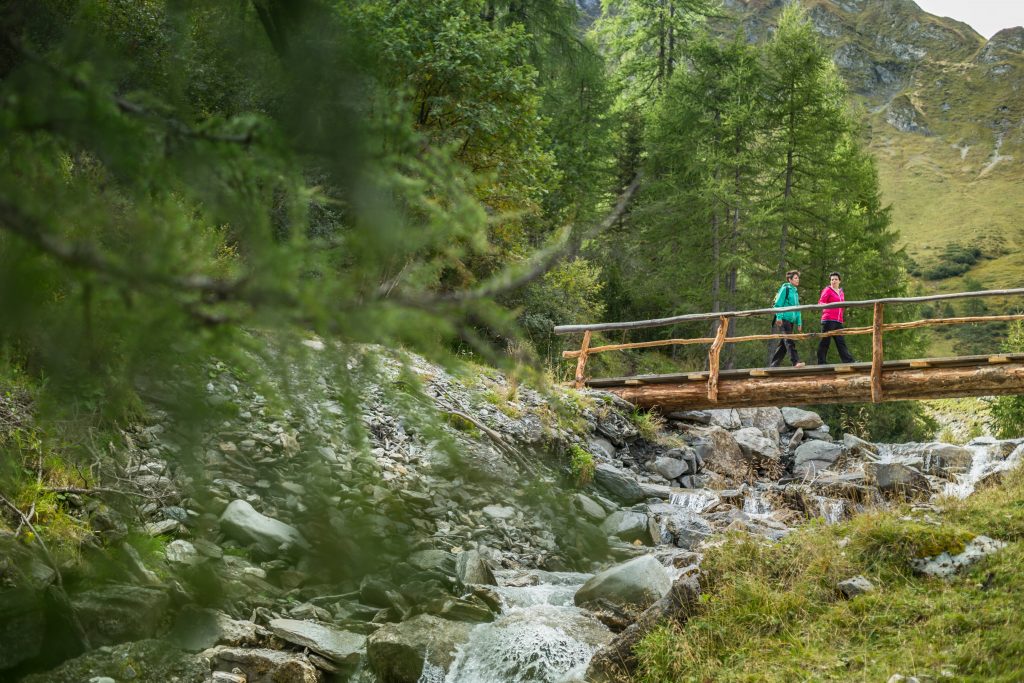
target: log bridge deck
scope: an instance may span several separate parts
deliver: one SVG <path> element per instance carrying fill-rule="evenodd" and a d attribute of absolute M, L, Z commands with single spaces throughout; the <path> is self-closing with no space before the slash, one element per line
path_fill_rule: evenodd
<path fill-rule="evenodd" d="M 584 333 L 580 350 L 563 352 L 563 356 L 578 361 L 574 385 L 608 390 L 644 409 L 672 410 L 760 406 L 869 402 L 1024 393 L 1024 353 L 997 353 L 985 355 L 903 360 L 884 360 L 883 332 L 932 326 L 1024 320 L 1024 314 L 939 318 L 908 322 L 884 323 L 884 307 L 888 304 L 906 304 L 947 299 L 1021 295 L 1024 289 L 1012 289 L 862 301 L 733 312 L 700 313 L 646 321 L 557 326 L 555 334 Z M 727 370 L 719 369 L 719 358 L 723 344 L 762 340 L 823 338 L 840 335 L 872 334 L 872 360 L 863 363 Z M 591 354 L 621 350 L 686 344 L 709 344 L 707 370 L 675 374 L 590 379 L 585 375 L 586 361 Z M 834 333 L 775 334 L 729 337 L 732 319 L 789 311 L 865 307 L 873 307 L 872 327 L 850 328 Z M 595 346 L 590 345 L 593 331 L 634 329 L 699 321 L 714 321 L 714 337 L 677 339 Z"/>

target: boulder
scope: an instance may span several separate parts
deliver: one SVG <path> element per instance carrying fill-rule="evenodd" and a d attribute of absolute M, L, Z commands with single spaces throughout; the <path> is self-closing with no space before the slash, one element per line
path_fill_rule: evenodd
<path fill-rule="evenodd" d="M 664 504 L 650 505 L 650 510 L 657 524 L 657 529 L 662 543 L 673 544 L 681 548 L 691 549 L 713 533 L 712 527 L 694 510 L 688 510 L 680 505 Z"/>
<path fill-rule="evenodd" d="M 435 572 L 452 576 L 456 575 L 456 556 L 449 552 L 435 549 L 426 549 L 414 552 L 408 557 L 408 563 L 419 571 Z"/>
<path fill-rule="evenodd" d="M 216 652 L 214 666 L 216 670 L 227 671 L 239 670 L 244 673 L 247 683 L 322 683 L 323 677 L 319 670 L 309 661 L 308 657 L 302 654 L 266 649 L 251 649 L 227 648 Z"/>
<path fill-rule="evenodd" d="M 711 415 L 709 411 L 697 410 L 691 410 L 689 411 L 674 411 L 667 414 L 666 417 L 669 420 L 698 423 L 699 424 L 711 424 Z"/>
<path fill-rule="evenodd" d="M 221 530 L 228 536 L 244 544 L 255 544 L 266 554 L 272 555 L 283 549 L 289 549 L 295 547 L 307 547 L 306 541 L 294 527 L 262 514 L 257 511 L 246 501 L 238 499 L 231 502 L 221 515 L 219 522 Z"/>
<path fill-rule="evenodd" d="M 268 625 L 269 630 L 284 641 L 315 652 L 337 664 L 355 668 L 365 650 L 366 636 L 339 629 L 326 625 L 310 621 L 290 619 L 271 619 Z"/>
<path fill-rule="evenodd" d="M 168 596 L 161 590 L 125 584 L 114 584 L 89 590 L 72 596 L 71 601 L 77 615 L 94 646 L 110 645 L 127 641 L 149 638 L 155 635 L 168 603 Z"/>
<path fill-rule="evenodd" d="M 847 433 L 843 435 L 843 444 L 849 454 L 855 457 L 867 457 L 873 459 L 877 457 L 879 452 L 876 445 L 858 437 L 852 434 Z"/>
<path fill-rule="evenodd" d="M 793 468 L 794 472 L 801 475 L 827 469 L 832 466 L 843 452 L 843 446 L 823 441 L 807 441 L 799 446 L 795 451 Z"/>
<path fill-rule="evenodd" d="M 694 447 L 695 454 L 700 457 L 704 464 L 704 468 L 735 481 L 742 481 L 748 477 L 751 469 L 751 463 L 748 457 L 744 455 L 740 447 L 729 432 L 716 426 L 701 428 L 698 433 L 698 440 Z"/>
<path fill-rule="evenodd" d="M 166 545 L 165 552 L 165 557 L 168 563 L 189 566 L 193 566 L 199 563 L 202 559 L 193 544 L 188 541 L 181 539 L 177 539 Z"/>
<path fill-rule="evenodd" d="M 626 542 L 640 541 L 647 545 L 652 543 L 648 527 L 648 519 L 646 514 L 627 510 L 620 510 L 611 514 L 600 526 L 605 535 L 614 536 Z"/>
<path fill-rule="evenodd" d="M 601 463 L 595 469 L 595 482 L 613 498 L 627 505 L 631 505 L 644 500 L 645 496 L 642 490 L 633 476 L 606 463 Z"/>
<path fill-rule="evenodd" d="M 176 615 L 174 624 L 168 636 L 170 642 L 185 651 L 198 652 L 219 644 L 234 647 L 260 645 L 271 634 L 266 629 L 250 621 L 232 619 L 226 614 L 209 609 L 205 609 L 187 605 Z"/>
<path fill-rule="evenodd" d="M 593 522 L 599 523 L 607 517 L 607 513 L 601 505 L 588 496 L 582 493 L 575 493 L 573 500 L 573 505 L 584 517 Z"/>
<path fill-rule="evenodd" d="M 737 409 L 742 427 L 754 427 L 760 430 L 764 437 L 774 442 L 778 442 L 780 433 L 786 429 L 786 423 L 779 408 L 773 407 L 759 407 L 757 408 L 743 408 Z"/>
<path fill-rule="evenodd" d="M 740 428 L 741 424 L 739 415 L 735 409 L 713 409 L 707 411 L 710 424 L 729 430 L 734 430 Z"/>
<path fill-rule="evenodd" d="M 589 663 L 585 679 L 593 683 L 617 683 L 624 680 L 632 680 L 638 663 L 634 651 L 639 641 L 658 625 L 667 622 L 683 624 L 696 612 L 699 596 L 699 586 L 694 576 L 686 576 L 677 580 L 666 595 L 645 610 L 636 621 L 615 637 L 613 641 L 596 652 Z"/>
<path fill-rule="evenodd" d="M 121 683 L 165 682 L 176 681 L 205 681 L 210 675 L 209 665 L 196 655 L 182 652 L 171 646 L 164 640 L 151 639 L 135 641 L 107 647 L 98 647 L 63 663 L 55 669 L 17 679 L 24 683 L 83 683 L 87 681 L 108 679 Z M 62 645 L 54 640 L 45 644 L 52 650 Z M 0 680 L 13 680 L 3 675 L 8 672 L 0 672 Z"/>
<path fill-rule="evenodd" d="M 949 578 L 988 555 L 996 552 L 1006 546 L 1006 543 L 986 536 L 977 536 L 965 546 L 965 550 L 956 555 L 945 552 L 933 557 L 915 559 L 911 561 L 912 566 L 916 572 L 928 576 L 942 578 Z"/>
<path fill-rule="evenodd" d="M 425 662 L 444 671 L 448 669 L 454 659 L 456 648 L 467 640 L 474 624 L 446 620 L 432 615 L 420 614 L 404 622 L 384 625 L 367 638 L 367 658 L 370 667 L 383 683 L 417 683 L 422 675 Z"/>
<path fill-rule="evenodd" d="M 651 555 L 643 555 L 600 572 L 590 579 L 575 593 L 574 600 L 576 605 L 584 608 L 589 604 L 598 604 L 605 602 L 618 607 L 634 606 L 644 610 L 664 596 L 672 586 L 672 582 L 664 566 Z"/>
<path fill-rule="evenodd" d="M 655 460 L 654 465 L 654 470 L 664 478 L 671 481 L 687 473 L 688 473 L 689 466 L 685 460 L 677 459 L 669 457 L 660 457 Z"/>
<path fill-rule="evenodd" d="M 0 590 L 0 679 L 3 671 L 37 655 L 43 645 L 46 627 L 43 594 L 24 586 Z"/>
<path fill-rule="evenodd" d="M 929 495 L 931 490 L 930 484 L 927 478 L 918 471 L 904 464 L 896 462 L 867 462 L 863 464 L 867 484 L 876 486 L 883 494 L 902 499 L 913 499 Z"/>
<path fill-rule="evenodd" d="M 497 585 L 495 577 L 483 556 L 475 549 L 461 551 L 456 557 L 456 575 L 462 584 Z"/>
<path fill-rule="evenodd" d="M 806 430 L 815 430 L 823 426 L 824 422 L 820 416 L 813 412 L 797 408 L 789 407 L 783 407 L 781 411 L 783 418 L 788 426 L 792 428 L 802 428 Z"/>
<path fill-rule="evenodd" d="M 616 452 L 616 448 L 611 441 L 602 437 L 594 437 L 589 440 L 587 450 L 591 453 L 597 456 L 606 459 L 610 459 L 614 457 Z"/>
<path fill-rule="evenodd" d="M 743 452 L 748 458 L 755 456 L 764 459 L 778 460 L 781 456 L 777 445 L 777 441 L 772 441 L 764 437 L 759 429 L 755 427 L 746 427 L 733 433 L 733 437 Z"/>

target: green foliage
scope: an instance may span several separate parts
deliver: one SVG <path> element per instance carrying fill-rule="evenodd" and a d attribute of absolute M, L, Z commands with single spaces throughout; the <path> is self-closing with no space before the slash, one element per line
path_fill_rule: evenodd
<path fill-rule="evenodd" d="M 584 259 L 575 259 L 555 267 L 527 289 L 524 302 L 526 310 L 521 319 L 524 330 L 540 356 L 552 363 L 557 362 L 564 347 L 565 338 L 555 336 L 552 332 L 554 325 L 589 322 L 600 319 L 604 311 L 604 305 L 601 296 L 603 286 L 600 267 Z"/>
<path fill-rule="evenodd" d="M 637 409 L 630 416 L 633 424 L 637 429 L 640 437 L 649 442 L 659 442 L 663 436 L 662 431 L 665 424 L 665 420 L 661 415 L 654 411 L 645 411 Z"/>
<path fill-rule="evenodd" d="M 570 465 L 571 472 L 576 485 L 580 487 L 588 485 L 593 479 L 596 465 L 592 454 L 577 444 L 573 444 L 569 447 Z"/>
<path fill-rule="evenodd" d="M 990 410 L 994 431 L 998 438 L 1017 438 L 1024 435 L 1024 395 L 1012 395 L 1010 396 L 1000 396 L 991 400 Z M 1010 324 L 1009 331 L 1002 348 L 1004 352 L 1015 353 L 1024 352 L 1024 321 L 1015 321 Z"/>
<path fill-rule="evenodd" d="M 982 249 L 976 245 L 966 245 L 950 242 L 937 257 L 938 261 L 935 265 L 923 270 L 919 270 L 913 274 L 919 275 L 927 280 L 938 280 L 960 275 L 968 271 L 982 257 Z"/>
<path fill-rule="evenodd" d="M 900 401 L 881 404 L 860 403 L 838 404 L 827 404 L 812 407 L 821 416 L 829 426 L 832 433 L 837 434 L 849 433 L 870 441 L 890 443 L 908 441 L 928 441 L 933 439 L 939 428 L 939 422 L 929 415 L 920 402 L 908 401 Z"/>

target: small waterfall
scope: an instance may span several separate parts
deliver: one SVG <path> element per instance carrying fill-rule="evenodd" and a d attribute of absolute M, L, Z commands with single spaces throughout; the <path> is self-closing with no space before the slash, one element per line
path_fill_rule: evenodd
<path fill-rule="evenodd" d="M 670 495 L 669 504 L 674 505 L 696 513 L 702 513 L 710 509 L 720 502 L 720 497 L 716 492 L 706 489 L 693 489 L 683 492 L 678 492 Z"/>
<path fill-rule="evenodd" d="M 965 498 L 973 492 L 978 482 L 990 474 L 1011 469 L 1021 462 L 1024 452 L 1024 444 L 1020 444 L 1004 459 L 999 457 L 998 446 L 984 443 L 978 444 L 971 443 L 966 446 L 973 454 L 972 464 L 968 471 L 957 476 L 957 481 L 945 484 L 943 495 L 959 498 Z"/>
<path fill-rule="evenodd" d="M 829 524 L 835 524 L 842 520 L 846 512 L 846 500 L 816 495 L 815 498 L 818 508 L 818 516 L 822 518 Z"/>
<path fill-rule="evenodd" d="M 774 509 L 770 502 L 763 497 L 760 492 L 751 490 L 747 492 L 744 498 L 743 512 L 751 516 L 764 516 L 772 513 Z"/>

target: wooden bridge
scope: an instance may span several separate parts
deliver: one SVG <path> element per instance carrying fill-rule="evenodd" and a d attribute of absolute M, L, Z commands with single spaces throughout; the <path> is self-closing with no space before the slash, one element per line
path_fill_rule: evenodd
<path fill-rule="evenodd" d="M 643 321 L 555 326 L 555 334 L 583 333 L 580 350 L 562 352 L 564 357 L 577 359 L 575 385 L 606 389 L 644 409 L 657 408 L 663 411 L 690 409 L 889 401 L 1024 393 L 1024 353 L 984 355 L 885 361 L 883 333 L 934 326 L 1024 320 L 1024 314 L 973 316 L 884 323 L 885 306 L 985 297 L 1010 297 L 1024 294 L 1024 289 L 1010 289 L 808 305 L 729 312 L 700 313 Z M 724 344 L 781 339 L 818 339 L 842 335 L 851 336 L 872 335 L 871 362 L 829 365 L 721 370 L 719 360 Z M 699 372 L 595 379 L 585 377 L 587 359 L 594 354 L 633 349 L 692 344 L 708 345 L 707 369 Z M 827 333 L 767 334 L 729 337 L 728 332 L 732 319 L 778 314 L 782 312 L 872 307 L 872 325 Z M 713 320 L 717 325 L 714 337 L 687 338 L 591 346 L 593 332 L 648 328 Z"/>

